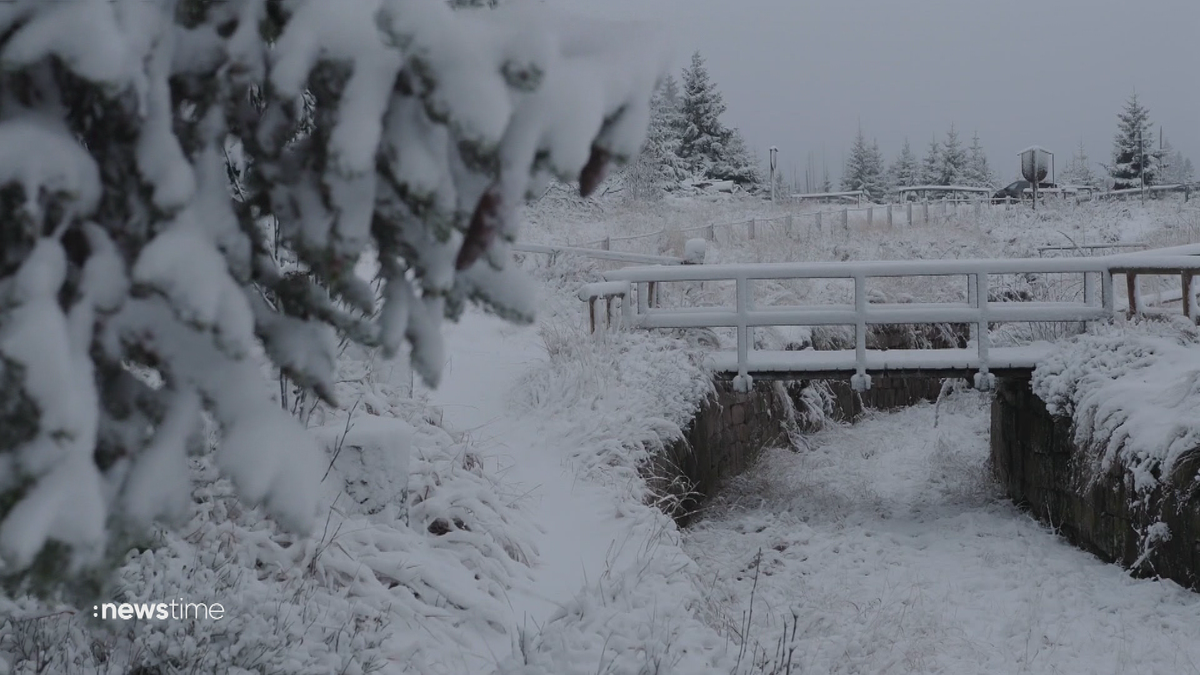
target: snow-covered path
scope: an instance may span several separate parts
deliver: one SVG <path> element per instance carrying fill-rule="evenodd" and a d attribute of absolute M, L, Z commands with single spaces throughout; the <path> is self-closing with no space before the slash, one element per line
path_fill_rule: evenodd
<path fill-rule="evenodd" d="M 521 375 L 546 355 L 536 328 L 517 327 L 477 311 L 470 311 L 457 323 L 445 328 L 447 361 L 440 387 L 431 394 L 430 402 L 443 411 L 443 424 L 454 431 L 467 433 L 480 454 L 496 462 L 499 477 L 531 511 L 540 531 L 532 582 L 510 590 L 509 601 L 513 611 L 513 625 L 537 630 L 554 612 L 577 595 L 588 580 L 594 580 L 618 559 L 614 554 L 629 537 L 633 521 L 615 518 L 614 494 L 600 486 L 578 478 L 574 469 L 565 460 L 569 454 L 557 443 L 563 426 L 579 423 L 569 419 L 537 419 L 527 415 L 515 415 L 508 407 L 509 396 Z M 479 654 L 478 672 L 491 673 L 496 661 L 507 655 L 511 645 L 492 644 L 492 654 Z"/>
<path fill-rule="evenodd" d="M 1200 597 L 1172 583 L 1130 579 L 1122 570 L 1075 549 L 998 497 L 986 471 L 988 414 L 978 394 L 967 391 L 943 403 L 938 428 L 934 428 L 934 407 L 925 405 L 819 433 L 807 451 L 773 450 L 758 467 L 729 487 L 724 496 L 687 535 L 685 547 L 698 561 L 731 629 L 739 631 L 754 594 L 751 636 L 773 660 L 786 617 L 790 643 L 795 646 L 792 672 L 817 673 L 1200 673 Z M 746 668 L 753 656 L 747 651 L 741 672 L 785 672 Z"/>

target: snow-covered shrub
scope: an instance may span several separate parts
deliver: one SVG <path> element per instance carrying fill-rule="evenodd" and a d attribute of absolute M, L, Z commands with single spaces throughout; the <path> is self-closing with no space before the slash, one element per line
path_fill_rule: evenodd
<path fill-rule="evenodd" d="M 553 179 L 578 180 L 585 195 L 601 183 L 608 165 L 637 154 L 648 123 L 648 101 L 664 63 L 660 44 L 630 27 L 558 19 L 524 10 L 455 11 L 444 0 L 292 0 L 54 2 L 16 0 L 0 9 L 0 285 L 0 577 L 11 579 L 34 567 L 46 579 L 62 579 L 127 547 L 128 539 L 107 536 L 114 529 L 138 531 L 153 521 L 183 522 L 190 509 L 187 452 L 204 452 L 200 421 L 206 412 L 222 429 L 215 464 L 248 503 L 262 503 L 278 522 L 301 533 L 311 528 L 317 508 L 312 485 L 322 474 L 319 448 L 272 398 L 259 366 L 264 355 L 291 383 L 333 402 L 336 336 L 395 355 L 407 342 L 415 371 L 435 385 L 443 361 L 439 325 L 474 301 L 511 320 L 531 320 L 532 287 L 508 261 L 519 206 Z M 377 253 L 383 301 L 356 267 L 366 251 Z"/>
<path fill-rule="evenodd" d="M 1189 488 L 1200 476 L 1175 474 L 1200 450 L 1200 422 L 1195 414 L 1200 402 L 1200 330 L 1181 316 L 1166 320 L 1146 320 L 1128 324 L 1094 327 L 1085 334 L 1064 342 L 1038 366 L 1033 375 L 1033 388 L 1052 414 L 1072 418 L 1076 445 L 1090 453 L 1084 476 L 1091 484 L 1118 468 L 1124 471 L 1138 494 L 1168 484 Z"/>

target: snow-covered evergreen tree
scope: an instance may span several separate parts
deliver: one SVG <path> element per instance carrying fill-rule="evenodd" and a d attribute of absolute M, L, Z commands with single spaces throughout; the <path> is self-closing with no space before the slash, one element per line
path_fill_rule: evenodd
<path fill-rule="evenodd" d="M 920 167 L 909 141 L 906 137 L 900 153 L 888 170 L 891 185 L 895 188 L 921 185 Z"/>
<path fill-rule="evenodd" d="M 743 186 L 757 186 L 763 182 L 762 171 L 758 164 L 757 160 L 746 145 L 744 138 L 739 130 L 734 129 L 729 132 L 728 138 L 723 147 L 721 155 L 715 160 L 706 173 L 707 177 L 718 180 L 731 180 Z"/>
<path fill-rule="evenodd" d="M 868 145 L 860 125 L 848 158 L 846 160 L 841 185 L 842 191 L 853 191 L 862 190 L 866 192 L 868 198 L 874 201 L 882 200 L 885 196 L 886 188 L 883 177 L 883 160 L 877 144 Z"/>
<path fill-rule="evenodd" d="M 261 357 L 296 385 L 332 402 L 338 337 L 396 355 L 407 344 L 414 369 L 433 386 L 445 361 L 439 327 L 473 301 L 513 321 L 531 320 L 533 290 L 510 262 L 521 202 L 553 178 L 579 181 L 584 194 L 596 188 L 609 164 L 636 155 L 646 132 L 651 94 L 666 62 L 657 40 L 632 28 L 521 11 L 456 11 L 443 0 L 379 0 L 372 2 L 233 0 L 130 0 L 115 2 L 17 2 L 0 11 L 5 96 L 0 97 L 0 432 L 0 579 L 83 580 L 80 569 L 121 558 L 133 533 L 152 521 L 178 522 L 191 506 L 187 453 L 206 452 L 202 413 L 220 428 L 215 463 L 249 503 L 262 504 L 282 525 L 304 532 L 312 523 L 322 468 L 314 441 L 272 399 Z M 357 264 L 368 253 L 378 261 L 379 299 Z M 237 149 L 238 199 L 232 199 L 225 163 L 227 148 Z"/>
<path fill-rule="evenodd" d="M 886 170 L 884 157 L 878 143 L 877 139 L 873 139 L 868 154 L 868 174 L 872 179 L 872 185 L 867 191 L 873 201 L 882 202 L 886 200 L 888 190 L 891 189 L 890 182 Z"/>
<path fill-rule="evenodd" d="M 982 146 L 977 131 L 972 138 L 972 142 L 967 151 L 966 163 L 963 173 L 963 184 L 973 187 L 992 187 L 995 182 L 995 178 L 991 168 L 985 151 Z"/>
<path fill-rule="evenodd" d="M 938 178 L 937 185 L 961 185 L 964 180 L 967 161 L 967 153 L 962 146 L 955 125 L 951 124 L 942 147 L 939 159 Z"/>
<path fill-rule="evenodd" d="M 698 51 L 692 57 L 690 66 L 683 71 L 683 91 L 681 107 L 683 125 L 678 154 L 690 171 L 697 174 L 705 174 L 712 165 L 724 158 L 725 146 L 729 140 L 730 132 L 721 122 L 720 117 L 726 108 L 720 93 L 710 78 L 703 58 Z"/>
<path fill-rule="evenodd" d="M 680 96 L 678 82 L 673 76 L 668 75 L 657 90 L 651 101 L 651 115 L 646 141 L 636 160 L 625 171 L 626 185 L 632 199 L 639 201 L 651 200 L 661 196 L 664 190 L 669 190 L 688 176 L 678 153 L 683 120 L 680 110 Z"/>
<path fill-rule="evenodd" d="M 1156 156 L 1159 157 L 1159 180 L 1161 184 L 1174 185 L 1190 183 L 1194 180 L 1194 168 L 1190 160 L 1184 156 L 1182 152 L 1174 149 L 1169 140 L 1164 137 L 1160 142 L 1160 146 L 1156 152 Z"/>
<path fill-rule="evenodd" d="M 1078 146 L 1062 176 L 1062 182 L 1069 185 L 1086 186 L 1097 188 L 1102 187 L 1100 178 L 1093 171 L 1090 165 L 1090 160 L 1086 152 L 1082 139 L 1081 139 Z"/>
<path fill-rule="evenodd" d="M 939 185 L 941 180 L 942 175 L 941 146 L 934 135 L 929 144 L 926 155 L 922 161 L 920 177 L 922 185 Z"/>
<path fill-rule="evenodd" d="M 1155 184 L 1158 172 L 1154 144 L 1154 136 L 1148 110 L 1140 104 L 1135 91 L 1127 101 L 1125 107 L 1118 115 L 1118 131 L 1114 139 L 1112 162 L 1107 168 L 1113 183 L 1111 188 L 1115 190 L 1142 187 L 1143 177 L 1147 186 Z"/>

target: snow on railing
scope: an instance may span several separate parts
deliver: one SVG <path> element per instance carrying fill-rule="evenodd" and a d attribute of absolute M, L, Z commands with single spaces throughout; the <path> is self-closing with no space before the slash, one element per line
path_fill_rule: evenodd
<path fill-rule="evenodd" d="M 975 386 L 987 390 L 995 380 L 990 370 L 1008 361 L 990 359 L 989 324 L 1005 322 L 1075 322 L 1111 319 L 1116 313 L 1113 274 L 1124 274 L 1128 280 L 1130 312 L 1138 312 L 1137 274 L 1178 275 L 1182 278 L 1184 297 L 1193 296 L 1184 306 L 1185 315 L 1194 316 L 1196 309 L 1191 279 L 1200 272 L 1200 258 L 1177 250 L 1150 255 L 1145 252 L 1086 258 L 964 259 L 837 262 L 726 264 L 663 268 L 628 268 L 607 273 L 606 280 L 629 283 L 639 300 L 625 303 L 627 325 L 646 328 L 735 328 L 737 337 L 736 361 L 728 365 L 737 372 L 733 386 L 747 392 L 752 383 L 753 329 L 769 326 L 853 325 L 856 333 L 851 385 L 860 392 L 871 386 L 868 368 L 880 362 L 876 354 L 867 355 L 867 327 L 872 325 L 964 323 L 974 326 Z M 808 279 L 853 279 L 854 304 L 756 307 L 754 301 L 754 282 L 761 280 Z M 1074 273 L 1083 275 L 1083 301 L 1023 302 L 990 302 L 991 276 L 1025 273 Z M 870 278 L 964 276 L 967 280 L 967 302 L 870 304 L 866 287 Z M 651 283 L 730 281 L 735 282 L 735 306 L 657 309 L 648 302 Z M 939 350 L 922 350 L 897 360 L 913 367 L 937 368 L 946 360 L 936 357 Z"/>

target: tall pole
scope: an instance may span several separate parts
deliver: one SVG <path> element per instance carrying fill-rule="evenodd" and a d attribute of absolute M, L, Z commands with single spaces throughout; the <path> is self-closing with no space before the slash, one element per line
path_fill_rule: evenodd
<path fill-rule="evenodd" d="M 770 188 L 770 198 L 773 205 L 776 200 L 776 192 L 775 175 L 777 164 L 778 147 L 772 145 L 769 149 L 769 158 L 771 187 Z"/>

